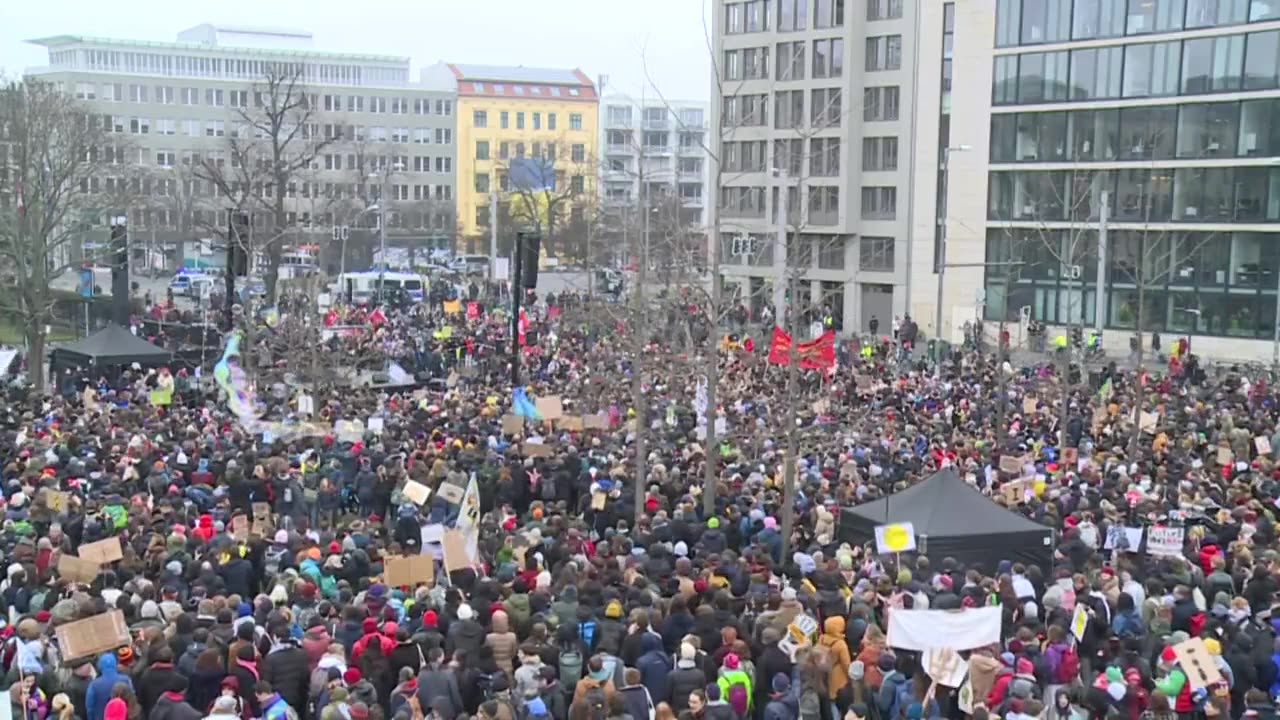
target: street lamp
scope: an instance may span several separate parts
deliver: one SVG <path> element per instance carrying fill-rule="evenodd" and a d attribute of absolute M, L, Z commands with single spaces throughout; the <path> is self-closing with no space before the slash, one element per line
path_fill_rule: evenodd
<path fill-rule="evenodd" d="M 376 178 L 381 178 L 381 187 L 378 202 L 366 209 L 366 211 L 377 210 L 379 214 L 379 255 L 380 259 L 378 281 L 378 300 L 380 304 L 384 299 L 384 279 L 387 261 L 386 256 L 386 196 L 391 172 L 402 172 L 405 168 L 403 163 L 397 162 L 392 164 L 387 172 L 380 173 L 372 172 L 366 176 L 371 179 Z"/>
<path fill-rule="evenodd" d="M 935 270 L 938 276 L 934 331 L 936 340 L 940 341 L 942 337 L 942 330 L 947 241 L 947 227 L 949 212 L 949 202 L 947 198 L 950 184 L 949 171 L 950 153 L 955 152 L 967 152 L 971 150 L 972 146 L 963 144 L 944 148 L 941 171 L 947 174 L 947 182 L 942 199 L 944 205 L 939 230 L 939 245 Z"/>

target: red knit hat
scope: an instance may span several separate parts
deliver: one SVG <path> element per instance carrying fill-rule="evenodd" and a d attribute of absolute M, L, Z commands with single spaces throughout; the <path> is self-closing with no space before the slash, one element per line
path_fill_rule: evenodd
<path fill-rule="evenodd" d="M 438 624 L 438 613 L 434 610 L 427 610 L 423 615 L 423 625 L 426 627 L 435 628 Z"/>
<path fill-rule="evenodd" d="M 1177 662 L 1177 656 L 1172 646 L 1163 648 L 1160 657 L 1162 662 L 1169 664 L 1173 664 Z"/>
<path fill-rule="evenodd" d="M 351 667 L 346 670 L 343 674 L 343 680 L 348 685 L 356 685 L 362 678 L 362 674 L 357 668 Z"/>

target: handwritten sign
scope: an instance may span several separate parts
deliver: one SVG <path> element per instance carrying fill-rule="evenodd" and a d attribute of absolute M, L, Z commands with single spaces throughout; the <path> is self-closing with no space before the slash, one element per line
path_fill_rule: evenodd
<path fill-rule="evenodd" d="M 582 416 L 564 416 L 559 422 L 560 428 L 566 431 L 575 432 L 579 432 L 583 430 L 584 424 Z"/>
<path fill-rule="evenodd" d="M 56 513 L 63 512 L 67 510 L 69 496 L 67 492 L 49 489 L 45 491 L 45 503 L 47 508 L 52 512 Z"/>
<path fill-rule="evenodd" d="M 1254 437 L 1254 445 L 1259 456 L 1272 454 L 1272 447 L 1269 438 L 1262 436 Z"/>
<path fill-rule="evenodd" d="M 61 652 L 63 661 L 90 656 L 95 656 L 129 644 L 130 640 L 129 628 L 123 612 L 116 610 L 88 618 L 60 625 L 54 630 Z"/>
<path fill-rule="evenodd" d="M 419 506 L 423 505 L 428 501 L 431 491 L 429 487 L 412 480 L 408 480 L 403 490 L 403 494 L 413 502 Z"/>
<path fill-rule="evenodd" d="M 59 558 L 57 569 L 59 576 L 71 582 L 76 583 L 90 584 L 95 580 L 100 571 L 100 564 L 64 553 Z"/>
<path fill-rule="evenodd" d="M 451 573 L 455 571 L 471 567 L 471 560 L 466 549 L 467 545 L 464 532 L 456 529 L 447 529 L 444 533 L 442 538 L 443 558 L 446 571 Z"/>
<path fill-rule="evenodd" d="M 393 587 L 413 587 L 421 583 L 430 583 L 434 581 L 434 558 L 428 554 L 402 556 L 387 556 L 384 561 L 384 575 L 386 583 Z"/>
<path fill-rule="evenodd" d="M 78 554 L 81 559 L 96 563 L 100 565 L 108 564 L 123 558 L 119 537 L 112 537 L 99 541 L 80 546 Z"/>
<path fill-rule="evenodd" d="M 1023 399 L 1022 407 L 1023 413 L 1029 415 L 1037 413 L 1038 409 L 1038 399 L 1033 396 L 1028 396 Z"/>
<path fill-rule="evenodd" d="M 586 415 L 582 416 L 582 421 L 584 430 L 608 430 L 608 418 L 603 415 L 595 414 L 597 415 Z"/>
<path fill-rule="evenodd" d="M 607 494 L 602 492 L 594 492 L 592 496 L 591 508 L 596 511 L 602 511 L 605 509 L 607 502 Z"/>
<path fill-rule="evenodd" d="M 1149 555 L 1181 557 L 1183 553 L 1183 547 L 1185 535 L 1185 528 L 1179 527 L 1149 527 L 1147 531 L 1147 551 Z"/>
<path fill-rule="evenodd" d="M 1006 456 L 1002 456 L 999 465 L 999 469 L 1003 472 L 1014 474 L 1020 474 L 1025 464 L 1025 459 L 1021 457 Z"/>
<path fill-rule="evenodd" d="M 536 399 L 535 406 L 542 419 L 553 421 L 563 418 L 563 404 L 561 398 L 553 395 L 541 397 Z"/>
<path fill-rule="evenodd" d="M 1200 690 L 1223 682 L 1223 678 L 1202 638 L 1196 637 L 1173 646 L 1173 650 L 1188 681 L 1194 690 Z"/>
<path fill-rule="evenodd" d="M 522 453 L 526 458 L 541 457 L 551 457 L 554 453 L 552 448 L 542 443 L 534 443 L 524 442 L 521 447 Z"/>

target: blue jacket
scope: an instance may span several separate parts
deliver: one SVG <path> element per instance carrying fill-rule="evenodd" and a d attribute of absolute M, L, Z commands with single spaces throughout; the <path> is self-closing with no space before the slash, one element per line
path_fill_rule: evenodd
<path fill-rule="evenodd" d="M 642 646 L 644 652 L 636 662 L 636 669 L 640 671 L 642 684 L 648 689 L 651 698 L 654 703 L 664 702 L 668 700 L 667 679 L 672 670 L 669 658 L 662 650 L 662 641 L 650 632 L 643 637 Z"/>
<path fill-rule="evenodd" d="M 86 709 L 85 720 L 103 720 L 105 707 L 112 696 L 112 689 L 116 683 L 125 683 L 132 691 L 134 687 L 130 677 L 117 671 L 117 656 L 113 653 L 107 653 L 100 656 L 97 665 L 99 676 L 90 683 L 86 692 Z"/>

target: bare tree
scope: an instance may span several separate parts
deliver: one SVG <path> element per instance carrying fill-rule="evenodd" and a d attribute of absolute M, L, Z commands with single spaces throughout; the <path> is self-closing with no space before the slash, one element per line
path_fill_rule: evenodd
<path fill-rule="evenodd" d="M 336 139 L 323 136 L 317 131 L 315 99 L 303 82 L 303 66 L 299 63 L 269 62 L 262 79 L 249 91 L 231 91 L 245 93 L 236 104 L 234 131 L 228 134 L 227 149 L 231 162 L 229 166 L 218 166 L 206 159 L 201 161 L 198 172 L 200 177 L 214 184 L 220 196 L 236 200 L 236 211 L 247 211 L 260 218 L 265 233 L 254 235 L 252 251 L 263 253 L 267 264 L 264 277 L 268 297 L 275 297 L 280 264 L 286 242 L 297 225 L 296 217 L 291 217 L 288 196 L 307 170 L 316 169 L 318 156 Z"/>
<path fill-rule="evenodd" d="M 90 113 L 84 105 L 61 91 L 53 84 L 36 81 L 9 81 L 0 86 L 0 254 L 7 262 L 5 290 L 0 293 L 0 311 L 18 318 L 27 346 L 30 383 L 43 389 L 47 333 L 57 297 L 52 283 L 81 261 L 79 242 L 89 228 L 102 228 L 107 217 L 124 213 L 143 183 L 136 167 L 126 159 L 135 153 L 128 142 L 114 135 L 108 119 Z"/>
<path fill-rule="evenodd" d="M 498 157 L 490 183 L 496 183 L 499 194 L 506 198 L 508 216 L 512 225 L 541 236 L 543 250 L 549 256 L 556 257 L 583 246 L 567 235 L 575 226 L 574 208 L 584 207 L 596 191 L 596 159 L 587 157 L 585 146 L 567 141 L 552 143 L 509 143 L 505 141 L 498 148 Z M 585 229 L 585 212 L 575 220 L 578 231 Z M 488 189 L 476 188 L 482 193 Z"/>

